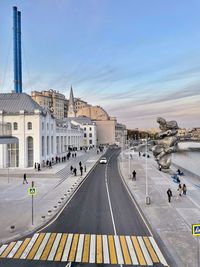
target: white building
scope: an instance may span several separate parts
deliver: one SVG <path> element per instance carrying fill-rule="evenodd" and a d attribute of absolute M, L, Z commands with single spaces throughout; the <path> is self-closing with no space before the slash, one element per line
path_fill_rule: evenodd
<path fill-rule="evenodd" d="M 82 128 L 84 132 L 83 141 L 83 146 L 86 147 L 96 147 L 97 145 L 97 130 L 96 123 L 92 121 L 91 120 L 91 119 L 85 116 L 78 116 L 80 117 L 68 118 L 66 120 L 66 118 L 63 120 L 70 121 L 71 121 L 71 123 L 78 126 L 78 125 Z"/>
<path fill-rule="evenodd" d="M 0 144 L 0 168 L 11 167 L 17 167 L 22 168 L 33 167 L 35 162 L 42 163 L 43 160 L 50 160 L 56 156 L 64 156 L 68 150 L 69 147 L 77 147 L 77 149 L 83 146 L 83 131 L 80 126 L 73 125 L 72 121 L 67 123 L 61 120 L 57 120 L 47 111 L 40 106 L 28 95 L 24 93 L 9 93 L 5 94 L 0 94 L 0 123 L 5 124 L 12 130 L 12 136 L 17 138 L 18 142 L 14 144 Z"/>

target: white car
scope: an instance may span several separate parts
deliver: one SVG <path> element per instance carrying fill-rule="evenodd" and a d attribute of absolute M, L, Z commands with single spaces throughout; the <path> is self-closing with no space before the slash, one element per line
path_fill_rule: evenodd
<path fill-rule="evenodd" d="M 99 164 L 106 164 L 107 163 L 107 159 L 104 157 L 102 157 L 99 162 L 101 163 Z"/>

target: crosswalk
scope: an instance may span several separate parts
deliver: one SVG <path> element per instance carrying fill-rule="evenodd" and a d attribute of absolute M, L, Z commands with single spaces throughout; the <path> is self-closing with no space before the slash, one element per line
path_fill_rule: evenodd
<path fill-rule="evenodd" d="M 139 265 L 145 266 L 146 265 L 150 266 L 156 263 L 160 263 L 166 266 L 168 266 L 164 257 L 153 237 L 149 236 L 139 236 L 109 235 L 81 234 L 63 233 L 36 233 L 31 238 L 27 238 L 22 241 L 13 242 L 0 246 L 0 258 L 32 260 L 49 261 L 55 261 L 85 263 L 108 264 Z"/>

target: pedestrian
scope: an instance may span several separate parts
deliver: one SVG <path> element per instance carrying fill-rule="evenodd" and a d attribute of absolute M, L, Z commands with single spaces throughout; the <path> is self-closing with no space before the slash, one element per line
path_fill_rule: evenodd
<path fill-rule="evenodd" d="M 75 176 L 77 176 L 77 169 L 75 168 L 73 169 L 74 175 Z"/>
<path fill-rule="evenodd" d="M 74 153 L 72 153 L 72 158 L 74 158 Z"/>
<path fill-rule="evenodd" d="M 73 166 L 71 164 L 70 170 L 73 175 Z"/>
<path fill-rule="evenodd" d="M 41 171 L 40 167 L 40 163 L 38 163 L 38 172 Z"/>
<path fill-rule="evenodd" d="M 75 154 L 75 159 L 76 157 L 76 152 Z"/>
<path fill-rule="evenodd" d="M 23 184 L 26 184 L 24 183 L 28 184 L 27 177 L 26 178 L 26 173 L 24 173 L 23 180 Z"/>
<path fill-rule="evenodd" d="M 187 189 L 186 185 L 184 183 L 182 188 L 183 190 L 183 194 L 186 195 Z"/>
<path fill-rule="evenodd" d="M 170 188 L 169 187 L 167 191 L 168 199 L 169 204 L 171 202 L 172 192 Z"/>
<path fill-rule="evenodd" d="M 52 168 L 52 163 L 53 162 L 49 161 L 49 168 Z"/>
<path fill-rule="evenodd" d="M 84 171 L 86 172 L 86 164 L 84 167 Z"/>
<path fill-rule="evenodd" d="M 82 162 L 80 160 L 79 165 L 80 168 L 82 166 Z"/>
<path fill-rule="evenodd" d="M 141 156 L 141 152 L 139 150 L 139 158 Z"/>
<path fill-rule="evenodd" d="M 83 168 L 84 167 L 80 166 L 80 171 L 82 177 L 83 174 Z"/>
<path fill-rule="evenodd" d="M 163 170 L 162 169 L 161 165 L 159 165 L 159 171 Z"/>
<path fill-rule="evenodd" d="M 135 169 L 132 173 L 132 179 L 135 180 L 136 180 L 136 173 Z"/>
<path fill-rule="evenodd" d="M 179 194 L 180 197 L 182 194 L 183 189 L 181 184 L 180 183 L 177 190 Z"/>
<path fill-rule="evenodd" d="M 37 168 L 37 163 L 35 161 L 34 167 L 36 171 Z"/>

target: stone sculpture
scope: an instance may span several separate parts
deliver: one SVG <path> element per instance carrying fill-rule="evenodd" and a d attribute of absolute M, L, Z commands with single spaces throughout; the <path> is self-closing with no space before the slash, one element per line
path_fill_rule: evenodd
<path fill-rule="evenodd" d="M 171 164 L 171 155 L 172 153 L 177 151 L 177 146 L 178 140 L 177 135 L 178 125 L 176 121 L 167 121 L 163 118 L 159 117 L 158 116 L 157 121 L 159 123 L 159 127 L 161 131 L 158 135 L 159 140 L 154 140 L 154 144 L 152 148 L 151 149 L 153 153 L 154 157 L 158 164 L 159 168 L 165 169 L 169 169 Z"/>

